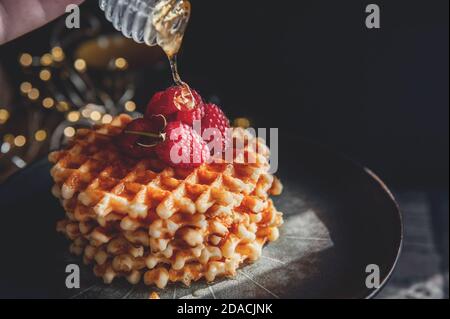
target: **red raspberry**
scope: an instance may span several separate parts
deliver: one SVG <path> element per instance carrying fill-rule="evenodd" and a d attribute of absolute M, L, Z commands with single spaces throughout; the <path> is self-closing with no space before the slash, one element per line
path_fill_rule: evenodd
<path fill-rule="evenodd" d="M 181 111 L 176 114 L 176 120 L 180 121 L 192 127 L 194 123 L 194 121 L 201 121 L 204 115 L 204 105 L 203 102 L 200 106 L 191 111 L 185 112 L 181 112 Z"/>
<path fill-rule="evenodd" d="M 230 128 L 230 121 L 223 112 L 217 105 L 213 104 L 206 104 L 204 108 L 204 116 L 202 120 L 202 134 L 206 129 L 211 128 L 215 128 L 219 129 L 222 135 L 224 146 L 227 145 L 226 140 L 227 136 L 226 135 L 226 130 Z M 208 144 L 212 141 L 213 137 L 207 139 Z"/>
<path fill-rule="evenodd" d="M 156 114 L 161 114 L 167 117 L 179 111 L 184 112 L 189 112 L 201 106 L 203 103 L 201 96 L 194 90 L 190 89 L 187 87 L 175 86 L 171 87 L 164 91 L 156 93 L 151 100 L 148 105 L 145 117 L 149 117 Z"/>
<path fill-rule="evenodd" d="M 163 111 L 166 105 L 166 103 L 164 99 L 165 91 L 161 91 L 154 94 L 147 107 L 146 113 L 144 117 L 149 118 L 154 114 L 163 114 L 162 110 Z M 164 114 L 167 115 L 169 114 Z"/>
<path fill-rule="evenodd" d="M 169 123 L 166 129 L 166 141 L 156 146 L 156 152 L 161 160 L 173 167 L 186 168 L 192 168 L 197 167 L 209 160 L 210 156 L 210 152 L 208 147 L 199 134 L 187 125 L 179 121 L 175 122 Z M 178 149 L 178 158 L 171 158 L 171 151 Z M 177 163 L 179 159 L 181 162 Z"/>
<path fill-rule="evenodd" d="M 161 116 L 154 116 L 150 119 L 141 118 L 134 120 L 128 124 L 121 134 L 118 136 L 117 145 L 122 152 L 126 155 L 137 159 L 151 157 L 155 152 L 155 146 L 163 140 L 163 136 L 157 137 L 165 128 L 167 124 L 165 118 Z"/>

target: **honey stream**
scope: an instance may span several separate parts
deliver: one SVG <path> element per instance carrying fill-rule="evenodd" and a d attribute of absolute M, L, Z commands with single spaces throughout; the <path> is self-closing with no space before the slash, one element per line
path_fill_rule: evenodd
<path fill-rule="evenodd" d="M 184 36 L 191 14 L 191 5 L 189 0 L 160 0 L 155 7 L 152 15 L 152 19 L 150 27 L 154 29 L 156 33 L 156 42 L 164 51 L 168 58 L 174 83 L 178 86 L 182 87 L 181 93 L 176 99 L 175 103 L 179 103 L 191 108 L 195 108 L 195 100 L 189 85 L 182 80 L 178 70 L 178 54 L 182 44 Z"/>

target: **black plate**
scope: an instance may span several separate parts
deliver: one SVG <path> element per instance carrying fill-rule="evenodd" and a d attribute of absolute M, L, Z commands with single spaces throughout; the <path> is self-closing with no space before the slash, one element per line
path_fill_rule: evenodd
<path fill-rule="evenodd" d="M 284 213 L 286 222 L 282 229 L 280 240 L 265 247 L 261 261 L 244 267 L 235 279 L 222 280 L 211 285 L 199 283 L 187 288 L 181 285 L 171 285 L 164 291 L 158 291 L 163 298 L 366 298 L 374 296 L 388 280 L 396 264 L 401 247 L 403 234 L 401 216 L 395 200 L 384 184 L 372 173 L 349 160 L 308 142 L 298 141 L 295 148 L 301 150 L 301 155 L 281 154 L 280 163 L 280 175 L 285 187 L 283 195 L 276 199 L 277 208 Z M 81 266 L 81 289 L 68 290 L 65 285 L 65 266 L 70 263 L 81 264 L 80 260 L 67 254 L 68 242 L 55 232 L 55 221 L 63 216 L 63 212 L 57 201 L 50 193 L 52 183 L 49 173 L 50 164 L 46 160 L 42 160 L 15 175 L 0 187 L 2 226 L 0 245 L 2 257 L 0 276 L 0 297 L 77 298 L 147 298 L 149 293 L 156 289 L 143 286 L 132 287 L 122 279 L 109 286 L 103 285 L 100 280 L 93 277 L 89 268 Z M 377 265 L 380 270 L 380 289 L 366 287 L 367 265 Z"/>

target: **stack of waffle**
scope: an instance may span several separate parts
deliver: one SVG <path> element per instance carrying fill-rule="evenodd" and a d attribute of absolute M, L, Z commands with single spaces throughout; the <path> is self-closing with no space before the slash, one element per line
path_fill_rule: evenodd
<path fill-rule="evenodd" d="M 124 277 L 134 285 L 142 280 L 147 284 L 163 288 L 170 282 L 182 282 L 187 285 L 202 278 L 210 282 L 219 277 L 235 275 L 237 270 L 243 263 L 256 261 L 260 258 L 262 248 L 267 242 L 276 240 L 279 236 L 278 227 L 283 223 L 282 214 L 276 210 L 269 196 L 281 194 L 282 184 L 269 173 L 268 150 L 264 143 L 241 129 L 235 129 L 233 136 L 236 145 L 241 145 L 241 149 L 234 152 L 234 161 L 221 160 L 192 169 L 175 169 L 167 166 L 157 159 L 133 160 L 121 154 L 114 144 L 115 138 L 131 120 L 130 116 L 122 115 L 115 118 L 113 123 L 92 129 L 80 130 L 67 149 L 49 154 L 49 159 L 54 164 L 51 174 L 55 182 L 52 192 L 61 202 L 67 216 L 57 224 L 57 230 L 66 235 L 72 242 L 69 250 L 74 254 L 82 256 L 85 263 L 94 265 L 94 273 L 109 284 L 117 277 Z"/>

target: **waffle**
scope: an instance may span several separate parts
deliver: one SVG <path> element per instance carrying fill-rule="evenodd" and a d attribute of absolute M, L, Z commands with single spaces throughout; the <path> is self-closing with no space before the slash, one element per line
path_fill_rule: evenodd
<path fill-rule="evenodd" d="M 178 169 L 169 167 L 155 158 L 136 160 L 123 156 L 115 146 L 114 139 L 132 119 L 126 115 L 120 115 L 109 124 L 89 129 L 80 129 L 67 148 L 50 154 L 49 159 L 54 165 L 50 172 L 55 182 L 52 192 L 60 201 L 66 213 L 65 218 L 57 223 L 57 231 L 62 233 L 71 241 L 70 252 L 83 258 L 84 263 L 93 265 L 95 275 L 103 278 L 105 283 L 111 283 L 116 277 L 125 277 L 132 285 L 141 282 L 163 288 L 170 282 L 182 282 L 187 285 L 203 278 L 210 283 L 217 278 L 235 276 L 238 268 L 245 263 L 254 262 L 260 258 L 263 245 L 280 237 L 278 227 L 283 224 L 282 214 L 276 210 L 269 195 L 280 195 L 282 186 L 278 179 L 269 173 L 268 157 L 269 151 L 266 145 L 242 129 L 235 129 L 233 135 L 234 145 L 241 145 L 234 151 L 232 161 L 221 159 L 194 169 Z"/>

